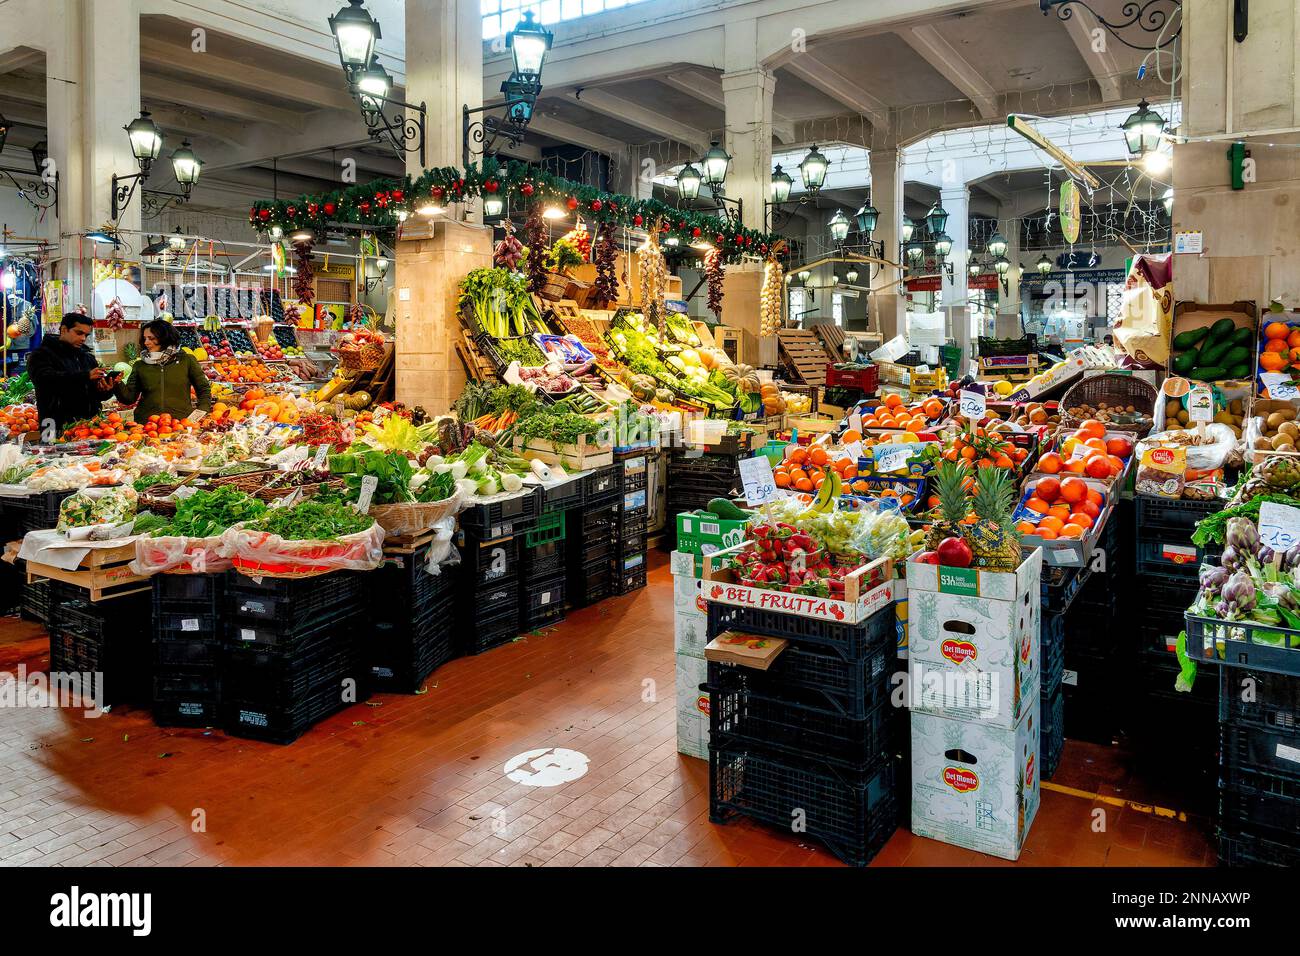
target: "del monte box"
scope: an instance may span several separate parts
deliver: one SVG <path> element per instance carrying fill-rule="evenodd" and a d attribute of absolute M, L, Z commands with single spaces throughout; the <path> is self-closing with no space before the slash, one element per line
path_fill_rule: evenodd
<path fill-rule="evenodd" d="M 909 617 L 910 705 L 913 710 L 984 723 L 1003 728 L 1015 728 L 1032 705 L 1036 711 L 1040 673 L 1040 579 L 1044 553 L 1036 547 L 1012 573 L 942 566 L 909 560 L 906 573 Z"/>

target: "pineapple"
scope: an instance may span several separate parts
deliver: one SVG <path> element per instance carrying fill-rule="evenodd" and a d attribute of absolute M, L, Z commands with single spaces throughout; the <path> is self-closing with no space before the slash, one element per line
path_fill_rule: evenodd
<path fill-rule="evenodd" d="M 942 462 L 936 470 L 934 477 L 935 492 L 939 499 L 940 518 L 934 522 L 925 539 L 925 550 L 934 551 L 942 540 L 951 537 L 962 537 L 964 532 L 963 522 L 968 512 L 968 501 L 963 484 L 966 478 L 966 468 L 955 462 Z"/>
<path fill-rule="evenodd" d="M 1020 561 L 1020 541 L 1011 516 L 1015 493 L 1014 484 L 1005 469 L 990 467 L 976 470 L 973 503 L 976 523 L 968 528 L 967 538 L 974 556 L 973 567 L 995 571 L 1014 571 Z"/>

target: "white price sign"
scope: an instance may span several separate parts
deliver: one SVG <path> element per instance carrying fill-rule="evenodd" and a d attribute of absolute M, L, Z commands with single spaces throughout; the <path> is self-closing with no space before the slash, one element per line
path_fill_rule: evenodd
<path fill-rule="evenodd" d="M 196 408 L 186 417 L 186 421 L 194 423 L 197 423 L 201 421 L 206 417 L 208 413 L 202 409 Z"/>
<path fill-rule="evenodd" d="M 981 419 L 986 415 L 987 397 L 983 392 L 965 389 L 960 392 L 959 403 L 959 414 L 975 422 Z"/>
<path fill-rule="evenodd" d="M 1267 390 L 1270 398 L 1276 400 L 1294 400 L 1300 392 L 1288 374 L 1280 372 L 1265 372 L 1260 376 Z"/>
<path fill-rule="evenodd" d="M 1214 418 L 1214 402 L 1212 390 L 1208 387 L 1200 386 L 1191 391 L 1188 398 L 1188 412 L 1190 421 L 1198 423 L 1212 423 Z"/>
<path fill-rule="evenodd" d="M 858 432 L 861 433 L 863 426 L 863 421 L 862 416 L 859 412 L 855 411 L 848 416 L 848 424 L 849 428 Z"/>
<path fill-rule="evenodd" d="M 872 451 L 876 466 L 876 470 L 881 473 L 891 472 L 905 467 L 911 458 L 912 450 L 909 445 L 886 444 L 873 446 Z"/>
<path fill-rule="evenodd" d="M 1265 545 L 1280 554 L 1289 550 L 1300 542 L 1300 509 L 1271 502 L 1265 502 L 1261 504 L 1258 524 L 1260 540 Z"/>
<path fill-rule="evenodd" d="M 362 514 L 368 513 L 372 497 L 376 489 L 378 481 L 377 477 L 373 475 L 367 475 L 362 478 L 359 497 L 355 507 L 358 512 Z"/>
<path fill-rule="evenodd" d="M 313 460 L 313 468 L 320 469 L 324 467 L 328 453 L 331 447 L 329 444 L 322 444 L 318 449 Z"/>
<path fill-rule="evenodd" d="M 862 455 L 863 449 L 861 440 L 844 446 L 843 451 L 846 456 L 856 465 L 858 460 Z"/>
<path fill-rule="evenodd" d="M 770 460 L 764 454 L 740 460 L 740 472 L 747 504 L 752 506 L 762 504 L 778 496 Z"/>

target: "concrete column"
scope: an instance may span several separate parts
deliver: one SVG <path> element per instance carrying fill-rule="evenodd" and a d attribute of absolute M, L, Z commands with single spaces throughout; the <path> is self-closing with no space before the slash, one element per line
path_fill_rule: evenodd
<path fill-rule="evenodd" d="M 899 247 L 901 222 L 904 214 L 903 195 L 902 155 L 899 149 L 878 150 L 872 149 L 869 156 L 871 188 L 871 200 L 879 212 L 874 238 L 883 244 L 883 259 L 902 264 L 902 253 Z M 906 301 L 900 284 L 902 280 L 901 269 L 883 266 L 870 283 L 871 288 L 881 290 L 871 297 L 870 311 L 874 314 L 876 326 L 887 341 L 904 330 Z"/>
<path fill-rule="evenodd" d="M 52 171 L 59 175 L 59 217 L 47 213 L 45 234 L 65 257 L 76 252 L 75 242 L 59 242 L 60 232 L 73 232 L 89 224 L 82 221 L 87 182 L 82 163 L 83 133 L 81 39 L 85 0 L 49 0 L 45 14 L 48 18 L 45 48 L 47 140 Z M 106 182 L 99 187 L 103 190 L 110 188 Z M 60 276 L 67 277 L 66 271 L 59 270 Z"/>
<path fill-rule="evenodd" d="M 130 175 L 140 171 L 124 127 L 140 115 L 140 83 L 139 0 L 96 0 L 80 4 L 82 79 L 80 87 L 82 116 L 83 198 L 79 214 L 65 231 L 111 223 L 112 175 Z M 139 187 L 125 211 L 120 211 L 115 225 L 124 230 L 139 230 L 141 223 L 141 196 Z M 168 136 L 153 167 L 170 178 L 169 154 L 180 142 Z M 59 117 L 49 115 L 51 133 L 59 123 Z"/>
<path fill-rule="evenodd" d="M 969 247 L 969 190 L 967 184 L 942 188 L 940 196 L 941 205 L 949 214 L 945 230 L 952 241 L 952 250 L 946 262 L 951 268 L 951 280 L 946 269 L 943 275 L 940 307 L 948 316 L 949 334 L 961 349 L 963 363 L 968 363 L 972 356 L 968 301 L 967 266 Z"/>
<path fill-rule="evenodd" d="M 422 167 L 418 151 L 406 153 L 406 172 L 414 178 L 428 168 L 449 166 L 460 167 L 462 160 L 462 107 L 467 105 L 472 109 L 482 105 L 482 27 L 479 0 L 408 0 L 405 4 L 405 31 L 406 101 L 416 105 L 423 101 L 426 106 L 425 161 Z"/>
<path fill-rule="evenodd" d="M 1020 248 L 1020 234 L 1019 223 L 1015 216 L 1015 209 L 1011 206 L 1004 206 L 999 211 L 999 230 L 1007 241 L 1008 247 L 1005 255 L 1011 265 L 1006 275 L 1006 290 L 1000 289 L 999 294 L 995 334 L 999 338 L 1017 338 L 1021 335 L 1019 272 Z"/>
<path fill-rule="evenodd" d="M 743 204 L 742 221 L 747 228 L 764 229 L 765 203 L 769 199 L 772 164 L 772 102 L 776 79 L 771 72 L 761 69 L 749 69 L 725 73 L 721 77 L 725 104 L 725 149 L 733 157 L 726 184 L 727 198 L 741 200 Z"/>

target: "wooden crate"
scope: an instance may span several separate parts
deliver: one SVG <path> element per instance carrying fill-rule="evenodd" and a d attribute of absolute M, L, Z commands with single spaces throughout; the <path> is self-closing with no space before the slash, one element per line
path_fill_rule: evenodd
<path fill-rule="evenodd" d="M 584 436 L 576 445 L 558 445 L 544 440 L 534 439 L 523 440 L 518 438 L 514 439 L 514 451 L 521 457 L 540 460 L 547 464 L 562 464 L 567 469 L 578 471 L 607 466 L 613 463 L 613 446 L 589 444 Z"/>
<path fill-rule="evenodd" d="M 781 361 L 801 383 L 816 386 L 824 386 L 827 362 L 827 354 L 818 337 L 810 330 L 787 329 L 778 332 Z"/>
<path fill-rule="evenodd" d="M 833 363 L 844 361 L 843 349 L 845 338 L 842 327 L 833 323 L 819 323 L 812 326 L 811 330 L 822 343 Z"/>
<path fill-rule="evenodd" d="M 109 549 L 92 549 L 76 569 L 66 570 L 37 562 L 28 561 L 26 579 L 29 584 L 41 580 L 55 580 L 82 588 L 89 592 L 89 600 L 94 602 L 150 590 L 150 576 L 135 574 L 129 566 L 136 556 L 135 545 L 132 543 Z"/>
<path fill-rule="evenodd" d="M 473 381 L 483 383 L 496 383 L 500 380 L 491 362 L 480 350 L 467 330 L 460 329 L 460 339 L 455 344 L 457 354 L 461 360 L 468 378 Z"/>

